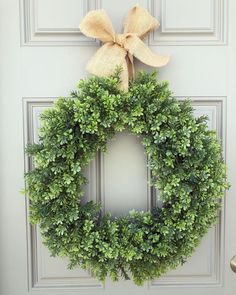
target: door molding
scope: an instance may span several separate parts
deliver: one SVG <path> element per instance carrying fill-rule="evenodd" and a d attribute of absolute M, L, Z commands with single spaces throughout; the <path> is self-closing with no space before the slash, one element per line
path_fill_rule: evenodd
<path fill-rule="evenodd" d="M 97 40 L 84 36 L 78 28 L 70 27 L 65 27 L 61 26 L 57 27 L 50 26 L 44 27 L 40 27 L 38 20 L 39 16 L 38 1 L 40 0 L 20 0 L 20 10 L 21 32 L 21 45 L 24 46 L 80 46 L 87 45 L 91 46 L 95 45 L 95 46 L 100 44 Z M 85 16 L 90 10 L 99 9 L 101 6 L 101 0 L 82 0 L 83 5 L 82 10 L 82 15 Z M 65 0 L 65 5 L 69 6 L 68 5 L 68 1 Z"/>

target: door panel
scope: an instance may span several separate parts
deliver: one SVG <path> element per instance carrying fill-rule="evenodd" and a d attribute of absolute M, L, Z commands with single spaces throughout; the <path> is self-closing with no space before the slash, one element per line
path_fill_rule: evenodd
<path fill-rule="evenodd" d="M 107 153 L 101 155 L 101 174 L 100 178 L 101 192 L 101 199 L 103 206 L 105 212 L 110 212 L 115 216 L 127 215 L 129 211 L 133 209 L 138 210 L 147 210 L 150 206 L 150 188 L 148 184 L 148 176 L 147 161 L 143 146 L 138 138 L 127 131 L 120 133 L 116 134 L 115 138 L 108 143 L 108 148 Z"/>
<path fill-rule="evenodd" d="M 235 116 L 236 102 L 236 21 L 234 15 L 236 4 L 235 0 L 140 0 L 139 4 L 147 8 L 161 23 L 160 29 L 152 33 L 146 42 L 154 52 L 171 55 L 171 62 L 159 71 L 159 79 L 169 80 L 174 96 L 180 100 L 186 97 L 191 98 L 197 117 L 205 113 L 209 118 L 208 127 L 216 131 L 222 143 L 223 153 L 229 168 L 228 175 L 232 186 L 227 196 L 224 208 L 220 214 L 218 224 L 209 231 L 191 258 L 183 265 L 161 277 L 138 288 L 132 281 L 121 281 L 114 283 L 108 278 L 104 284 L 92 277 L 90 273 L 79 269 L 67 270 L 67 259 L 52 258 L 42 243 L 39 228 L 28 225 L 27 212 L 28 205 L 18 191 L 24 186 L 23 173 L 32 168 L 32 164 L 23 152 L 24 144 L 38 141 L 39 114 L 45 109 L 51 106 L 55 98 L 68 95 L 75 86 L 79 79 L 88 76 L 85 70 L 86 62 L 97 50 L 101 42 L 83 36 L 78 28 L 80 21 L 89 10 L 101 8 L 106 9 L 117 32 L 122 31 L 122 22 L 129 9 L 136 4 L 137 0 L 10 0 L 6 1 L 0 0 L 0 50 L 1 54 L 0 77 L 1 114 L 0 119 L 1 136 L 0 173 L 1 184 L 0 229 L 1 234 L 0 261 L 0 295 L 34 294 L 37 289 L 37 294 L 80 294 L 89 295 L 93 293 L 114 295 L 122 293 L 126 295 L 133 291 L 137 294 L 182 294 L 233 295 L 236 291 L 236 275 L 230 270 L 229 261 L 236 253 L 236 238 L 234 226 L 236 222 L 235 210 L 236 206 L 234 179 L 236 173 L 235 156 L 236 144 L 235 140 L 236 120 Z M 119 216 L 134 208 L 140 210 L 148 210 L 155 204 L 161 205 L 157 192 L 153 191 L 148 184 L 150 173 L 147 168 L 147 160 L 139 139 L 126 131 L 116 135 L 114 139 L 108 143 L 108 153 L 98 155 L 85 171 L 89 183 L 85 188 L 85 197 L 83 201 L 92 200 L 102 203 L 104 212 L 110 212 L 114 215 Z M 136 69 L 150 69 L 136 61 Z"/>

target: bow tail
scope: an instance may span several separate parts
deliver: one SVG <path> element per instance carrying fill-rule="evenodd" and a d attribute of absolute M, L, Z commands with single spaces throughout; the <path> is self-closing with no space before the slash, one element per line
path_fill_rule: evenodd
<path fill-rule="evenodd" d="M 129 80 L 130 79 L 132 80 L 133 79 L 135 75 L 135 71 L 134 66 L 133 56 L 128 52 L 127 57 L 126 55 L 126 59 L 128 71 Z"/>
<path fill-rule="evenodd" d="M 129 53 L 134 56 L 138 59 L 145 64 L 146 64 L 153 67 L 161 67 L 165 65 L 169 62 L 169 56 L 164 56 L 157 54 L 153 53 L 142 40 L 138 37 L 134 35 L 130 35 L 126 40 L 125 46 L 128 50 Z"/>
<path fill-rule="evenodd" d="M 118 67 L 121 67 L 122 69 L 120 76 L 121 80 L 121 85 L 120 83 L 119 89 L 127 91 L 128 89 L 128 82 L 129 78 L 128 73 L 128 68 L 126 60 L 126 57 L 127 53 L 125 49 L 116 44 L 112 43 L 106 43 L 100 48 L 98 50 L 94 55 L 89 61 L 86 68 L 89 73 L 99 76 L 109 76 L 113 74 L 114 74 L 114 70 Z"/>

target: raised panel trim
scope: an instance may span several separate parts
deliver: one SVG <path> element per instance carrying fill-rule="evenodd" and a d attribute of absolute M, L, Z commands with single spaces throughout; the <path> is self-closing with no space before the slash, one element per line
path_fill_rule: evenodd
<path fill-rule="evenodd" d="M 85 45 L 96 46 L 99 44 L 98 40 L 86 37 L 81 33 L 79 29 L 71 28 L 39 28 L 37 20 L 37 0 L 20 0 L 20 8 L 21 30 L 21 46 L 81 46 Z M 101 0 L 82 0 L 84 8 L 83 15 L 85 15 L 88 11 L 101 8 Z"/>
<path fill-rule="evenodd" d="M 166 0 L 161 0 L 161 14 L 162 18 L 161 27 L 161 32 L 166 34 L 167 33 L 190 33 L 194 34 L 199 33 L 214 33 L 215 13 L 214 13 L 216 9 L 216 2 L 215 0 L 211 0 L 211 25 L 208 27 L 202 27 L 194 28 L 196 27 L 180 28 L 168 27 L 167 24 L 166 17 L 167 19 Z"/>
<path fill-rule="evenodd" d="M 227 26 L 228 8 L 228 0 L 212 0 L 212 15 L 211 26 L 209 27 L 196 28 L 192 27 L 186 28 L 168 28 L 166 25 L 166 9 L 165 0 L 148 0 L 148 4 L 150 13 L 155 17 L 160 20 L 161 26 L 159 30 L 151 32 L 149 39 L 149 45 L 155 46 L 182 45 L 227 45 L 227 32 L 228 24 Z"/>
<path fill-rule="evenodd" d="M 52 28 L 54 27 L 46 28 L 41 28 L 38 23 L 37 13 L 38 9 L 38 1 L 41 1 L 39 0 L 31 0 L 33 8 L 32 17 L 33 15 L 32 19 L 34 20 L 34 33 L 37 34 L 65 34 L 63 33 L 72 34 L 77 33 L 81 34 L 79 28 L 62 28 L 64 27 L 56 28 L 58 27 Z M 83 15 L 85 15 L 90 9 L 91 11 L 91 6 L 90 1 L 83 0 Z"/>

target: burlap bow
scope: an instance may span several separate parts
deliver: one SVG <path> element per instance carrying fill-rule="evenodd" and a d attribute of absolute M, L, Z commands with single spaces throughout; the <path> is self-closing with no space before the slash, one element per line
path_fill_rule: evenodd
<path fill-rule="evenodd" d="M 159 27 L 159 22 L 149 14 L 147 10 L 137 5 L 136 4 L 130 11 L 124 25 L 124 34 L 116 34 L 111 22 L 104 9 L 91 11 L 84 17 L 79 27 L 82 33 L 89 37 L 96 38 L 102 41 L 104 44 L 95 54 L 90 60 L 87 65 L 87 71 L 98 76 L 107 76 L 112 74 L 117 66 L 122 66 L 121 79 L 121 88 L 127 91 L 129 78 L 133 78 L 134 74 L 134 70 L 133 57 L 135 57 L 147 65 L 155 67 L 160 67 L 166 65 L 169 60 L 169 56 L 163 56 L 153 53 L 142 40 L 147 35 L 154 29 Z"/>

